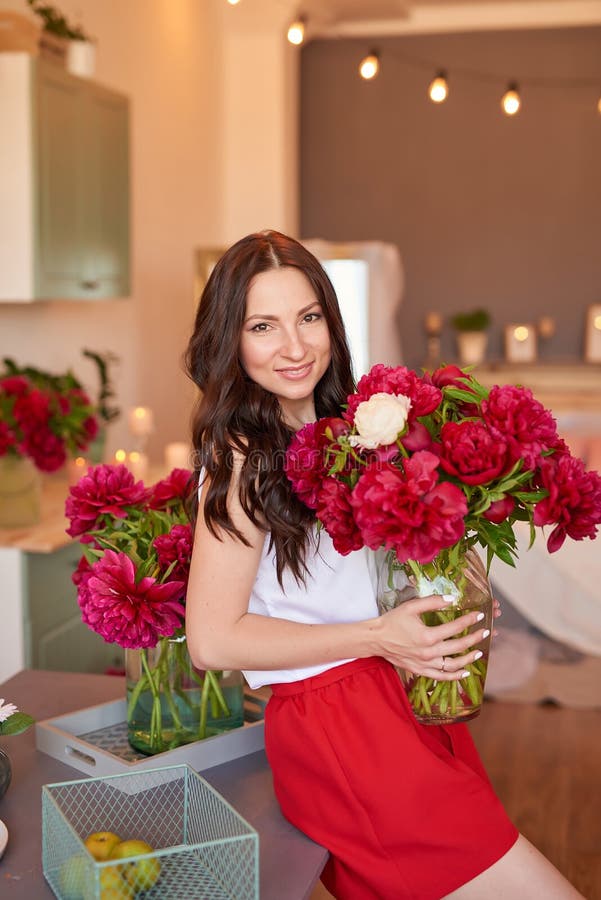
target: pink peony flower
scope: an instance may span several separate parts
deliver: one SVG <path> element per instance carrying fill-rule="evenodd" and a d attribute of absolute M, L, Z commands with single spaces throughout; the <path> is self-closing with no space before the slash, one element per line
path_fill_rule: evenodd
<path fill-rule="evenodd" d="M 525 468 L 534 470 L 541 460 L 543 451 L 552 448 L 558 440 L 556 424 L 552 414 L 534 398 L 530 389 L 508 385 L 499 387 L 495 386 L 491 389 L 487 400 L 483 400 L 481 405 L 483 418 L 494 437 L 507 443 L 510 459 L 513 464 L 521 458 L 524 462 Z"/>
<path fill-rule="evenodd" d="M 88 588 L 88 583 L 93 573 L 93 569 L 87 561 L 84 555 L 79 560 L 77 567 L 71 576 L 71 580 L 77 588 L 77 598 L 78 604 L 82 612 L 82 617 L 85 623 L 83 613 L 90 601 L 90 594 Z"/>
<path fill-rule="evenodd" d="M 173 501 L 180 501 L 185 502 L 190 496 L 194 490 L 194 481 L 192 471 L 184 468 L 174 468 L 166 478 L 158 482 L 152 487 L 149 505 L 152 509 L 164 509 L 170 505 Z"/>
<path fill-rule="evenodd" d="M 372 464 L 366 468 L 351 495 L 351 504 L 354 510 L 355 520 L 366 545 L 372 549 L 394 549 L 401 564 L 410 559 L 423 564 L 431 562 L 443 548 L 450 547 L 463 536 L 465 530 L 464 517 L 467 512 L 467 502 L 462 490 L 449 483 L 438 483 L 438 457 L 427 451 L 418 451 L 411 458 L 404 461 L 404 472 L 391 464 Z"/>
<path fill-rule="evenodd" d="M 500 476 L 507 468 L 507 445 L 503 440 L 494 437 L 482 421 L 465 420 L 459 423 L 451 422 L 444 424 L 441 430 L 440 465 L 442 469 L 465 484 L 474 485 L 484 484 Z"/>
<path fill-rule="evenodd" d="M 99 525 L 102 516 L 107 515 L 122 519 L 127 517 L 127 507 L 147 503 L 148 492 L 141 480 L 135 484 L 133 474 L 123 465 L 100 465 L 89 469 L 87 475 L 81 478 L 78 483 L 70 488 L 65 507 L 65 514 L 70 520 L 70 527 L 66 530 L 70 536 L 77 537 L 93 530 Z M 90 542 L 91 538 L 82 537 L 82 542 Z"/>
<path fill-rule="evenodd" d="M 168 533 L 154 538 L 153 545 L 156 550 L 159 564 L 164 572 L 173 562 L 177 562 L 170 574 L 170 580 L 180 580 L 187 583 L 188 578 L 193 542 L 191 527 L 188 523 L 184 525 L 174 525 Z"/>
<path fill-rule="evenodd" d="M 325 418 L 306 425 L 295 434 L 288 448 L 285 464 L 285 472 L 299 498 L 311 509 L 316 509 L 323 481 L 333 462 L 333 458 L 327 458 L 324 450 L 331 440 L 335 440 L 349 430 L 346 422 L 339 418 Z"/>
<path fill-rule="evenodd" d="M 184 615 L 184 608 L 181 601 L 185 586 L 182 581 L 170 581 L 161 585 L 153 577 L 144 577 L 136 584 L 136 570 L 132 561 L 126 554 L 106 550 L 103 557 L 93 565 L 91 574 L 79 599 L 83 621 L 108 642 L 116 643 L 125 648 L 141 648 L 154 647 L 161 637 L 169 637 L 181 626 Z"/>
<path fill-rule="evenodd" d="M 597 527 L 601 522 L 601 476 L 596 471 L 587 471 L 582 460 L 562 452 L 558 457 L 554 455 L 544 459 L 539 470 L 541 484 L 548 492 L 548 496 L 536 504 L 534 511 L 534 524 L 538 526 L 555 525 L 547 541 L 547 548 L 550 553 L 560 549 L 567 535 L 576 540 L 596 537 Z"/>
<path fill-rule="evenodd" d="M 347 555 L 351 552 L 362 548 L 364 543 L 353 516 L 353 510 L 351 504 L 351 491 L 344 483 L 328 476 L 323 482 L 319 496 L 316 511 L 318 517 L 331 537 L 335 548 L 342 555 Z"/>

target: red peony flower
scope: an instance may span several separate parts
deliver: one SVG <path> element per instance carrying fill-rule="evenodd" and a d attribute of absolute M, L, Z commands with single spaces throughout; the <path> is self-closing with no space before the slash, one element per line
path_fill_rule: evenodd
<path fill-rule="evenodd" d="M 457 408 L 462 417 L 480 416 L 480 412 L 477 399 L 475 392 L 469 383 L 474 380 L 470 374 L 465 372 L 458 367 L 453 365 L 448 365 L 435 370 L 431 375 L 425 374 L 425 380 L 431 380 L 434 385 L 442 390 L 445 387 L 458 388 L 470 394 L 474 394 L 474 401 L 472 404 L 465 401 L 457 403 Z"/>
<path fill-rule="evenodd" d="M 507 443 L 511 463 L 523 458 L 525 468 L 534 470 L 541 461 L 543 451 L 552 448 L 558 440 L 556 424 L 552 414 L 534 398 L 531 391 L 525 388 L 506 385 L 502 387 L 496 386 L 491 389 L 487 400 L 483 400 L 481 406 L 483 418 L 494 437 Z"/>
<path fill-rule="evenodd" d="M 161 637 L 169 637 L 181 626 L 184 615 L 184 608 L 180 601 L 186 586 L 180 581 L 170 581 L 160 585 L 153 577 L 144 577 L 136 584 L 136 570 L 132 561 L 126 554 L 106 550 L 103 557 L 94 564 L 83 593 L 79 598 L 84 622 L 107 641 L 128 648 L 141 648 L 154 647 Z"/>
<path fill-rule="evenodd" d="M 446 386 L 450 386 L 459 388 L 466 389 L 466 379 L 470 378 L 463 370 L 456 366 L 452 365 L 448 365 L 437 369 L 429 376 L 433 384 L 437 387 L 441 389 Z"/>
<path fill-rule="evenodd" d="M 25 437 L 20 446 L 27 456 L 31 457 L 37 468 L 46 472 L 54 472 L 65 464 L 67 457 L 65 446 L 62 440 L 46 427 L 41 427 L 34 430 Z"/>
<path fill-rule="evenodd" d="M 431 450 L 433 446 L 433 440 L 428 429 L 422 423 L 415 421 L 411 421 L 411 412 L 409 416 L 408 430 L 407 434 L 402 437 L 401 441 L 406 450 L 413 452 L 421 450 Z"/>
<path fill-rule="evenodd" d="M 77 588 L 77 598 L 78 604 L 82 612 L 82 617 L 84 622 L 86 621 L 83 614 L 90 600 L 90 596 L 88 588 L 88 583 L 93 574 L 93 570 L 83 555 L 79 561 L 77 567 L 71 576 L 71 580 Z"/>
<path fill-rule="evenodd" d="M 82 555 L 75 570 L 72 574 L 71 579 L 75 586 L 79 587 L 87 582 L 92 573 L 92 569 L 85 556 Z"/>
<path fill-rule="evenodd" d="M 86 448 L 97 432 L 97 423 L 87 394 L 82 390 L 68 386 L 72 377 L 61 378 L 38 372 L 31 376 L 13 375 L 0 379 L 0 417 L 13 436 L 11 447 L 15 455 L 30 457 L 37 468 L 47 472 L 55 471 L 65 463 L 67 455 Z"/>
<path fill-rule="evenodd" d="M 407 396 L 412 401 L 408 417 L 409 422 L 420 416 L 427 415 L 437 408 L 441 401 L 442 397 L 440 390 L 424 378 L 420 378 L 416 373 L 402 366 L 398 367 L 390 367 L 379 364 L 372 367 L 369 373 L 363 376 L 358 383 L 357 392 L 347 398 L 348 407 L 343 415 L 346 420 L 352 423 L 354 419 L 354 415 L 359 404 L 369 399 L 373 394 L 381 392 Z"/>
<path fill-rule="evenodd" d="M 467 502 L 462 490 L 449 483 L 438 483 L 438 458 L 428 451 L 418 451 L 411 458 L 404 461 L 404 471 L 389 463 L 367 465 L 350 498 L 356 522 L 366 546 L 375 550 L 382 546 L 386 549 L 394 549 L 400 563 L 412 560 L 424 564 L 431 562 L 443 548 L 450 547 L 463 536 L 465 530 L 464 517 L 467 512 Z"/>
<path fill-rule="evenodd" d="M 500 524 L 512 513 L 515 508 L 515 499 L 509 495 L 505 495 L 502 499 L 492 502 L 488 508 L 482 514 L 487 520 L 495 524 Z"/>
<path fill-rule="evenodd" d="M 547 549 L 551 552 L 558 550 L 567 536 L 577 540 L 596 537 L 597 527 L 601 522 L 601 476 L 596 471 L 586 471 L 583 461 L 565 453 L 543 459 L 539 472 L 541 484 L 548 492 L 548 496 L 536 504 L 534 511 L 534 524 L 538 526 L 555 525 L 547 541 Z"/>
<path fill-rule="evenodd" d="M 93 531 L 99 524 L 103 515 L 113 516 L 119 518 L 127 518 L 127 507 L 147 502 L 148 492 L 141 480 L 135 484 L 133 474 L 123 465 L 100 465 L 89 469 L 87 475 L 81 478 L 78 483 L 70 488 L 65 507 L 65 513 L 71 524 L 66 532 L 73 537 L 84 535 L 81 542 L 90 542 L 93 538 L 85 536 L 87 532 Z"/>
<path fill-rule="evenodd" d="M 0 456 L 4 456 L 11 448 L 15 447 L 16 442 L 15 437 L 5 422 L 0 421 Z"/>
<path fill-rule="evenodd" d="M 353 516 L 353 510 L 351 504 L 351 491 L 344 483 L 328 476 L 323 482 L 319 495 L 316 511 L 318 517 L 331 537 L 335 548 L 342 555 L 347 555 L 351 552 L 362 548 L 364 543 Z"/>
<path fill-rule="evenodd" d="M 42 425 L 46 427 L 50 417 L 50 397 L 47 393 L 37 389 L 33 389 L 28 394 L 18 395 L 13 408 L 13 415 L 26 436 L 33 431 Z"/>
<path fill-rule="evenodd" d="M 167 570 L 172 563 L 176 562 L 169 579 L 187 582 L 188 578 L 191 557 L 193 540 L 191 527 L 188 523 L 184 525 L 174 525 L 168 534 L 157 536 L 152 543 L 157 552 L 158 561 L 163 571 Z"/>
<path fill-rule="evenodd" d="M 327 445 L 349 430 L 346 422 L 339 418 L 323 418 L 316 422 L 307 424 L 295 434 L 288 449 L 285 464 L 285 472 L 299 498 L 311 509 L 316 509 L 322 485 L 333 462 L 333 457 L 327 457 L 324 451 Z"/>
<path fill-rule="evenodd" d="M 185 502 L 193 492 L 195 487 L 193 474 L 190 470 L 182 468 L 174 468 L 166 478 L 156 483 L 151 490 L 149 505 L 152 509 L 165 509 L 175 501 Z"/>
<path fill-rule="evenodd" d="M 2 391 L 9 396 L 21 396 L 27 393 L 30 389 L 30 385 L 27 379 L 21 376 L 9 376 L 0 380 L 0 391 Z"/>
<path fill-rule="evenodd" d="M 507 445 L 503 440 L 494 437 L 482 421 L 465 420 L 459 423 L 451 422 L 444 424 L 441 430 L 440 457 L 440 466 L 448 473 L 468 485 L 484 484 L 500 476 L 507 468 Z"/>

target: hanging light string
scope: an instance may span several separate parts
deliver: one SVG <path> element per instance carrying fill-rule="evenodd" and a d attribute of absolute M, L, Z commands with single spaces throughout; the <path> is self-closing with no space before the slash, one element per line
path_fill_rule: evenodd
<path fill-rule="evenodd" d="M 601 114 L 601 76 L 593 77 L 522 76 L 518 79 L 505 77 L 505 91 L 500 99 L 502 111 L 509 117 L 514 116 L 521 108 L 520 89 L 524 86 L 538 88 L 551 88 L 556 90 L 569 89 L 590 89 L 594 88 L 598 89 L 596 104 L 597 111 Z M 374 57 L 379 61 L 375 75 L 389 59 L 423 71 L 434 73 L 434 77 L 428 88 L 428 94 L 433 103 L 440 105 L 445 102 L 449 94 L 449 70 L 439 68 L 433 61 L 396 49 L 391 50 L 387 48 L 384 54 L 379 50 L 371 50 L 369 56 L 364 58 L 358 70 L 364 79 L 363 68 L 365 61 Z M 505 76 L 463 66 L 451 66 L 450 73 L 452 77 L 475 81 L 482 83 L 499 85 L 503 83 Z"/>
<path fill-rule="evenodd" d="M 460 65 L 450 67 L 451 77 L 458 78 L 489 84 L 505 83 L 506 88 L 501 100 L 502 108 L 507 115 L 514 115 L 522 105 L 518 87 L 549 88 L 562 90 L 567 89 L 584 89 L 593 88 L 597 90 L 597 110 L 601 115 L 601 74 L 590 77 L 524 76 L 518 79 Z M 438 105 L 444 103 L 449 94 L 449 67 L 441 67 L 433 61 L 400 50 L 387 47 L 384 56 L 384 63 L 390 58 L 412 67 L 434 73 L 434 77 L 428 88 L 430 99 Z M 382 66 L 382 55 L 379 49 L 371 49 L 360 62 L 358 68 L 359 73 L 364 80 L 372 80 L 376 78 Z M 305 42 L 308 22 L 307 15 L 299 14 L 290 23 L 287 30 L 287 38 L 290 43 L 300 46 Z M 240 0 L 227 0 L 232 5 L 236 5 Z M 288 0 L 279 0 L 281 4 Z"/>
<path fill-rule="evenodd" d="M 525 76 L 511 76 L 493 73 L 459 65 L 443 66 L 431 60 L 396 49 L 386 48 L 384 52 L 379 50 L 381 64 L 384 65 L 389 56 L 394 59 L 420 69 L 435 73 L 444 70 L 446 78 L 453 77 L 459 77 L 485 83 L 498 84 L 518 81 L 520 86 L 543 87 L 549 87 L 558 89 L 592 87 L 601 88 L 601 74 L 590 77 Z"/>

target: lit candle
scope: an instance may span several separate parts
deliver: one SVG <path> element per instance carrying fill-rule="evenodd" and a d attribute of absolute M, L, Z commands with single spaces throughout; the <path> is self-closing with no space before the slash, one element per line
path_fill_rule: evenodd
<path fill-rule="evenodd" d="M 76 484 L 86 473 L 86 469 L 88 465 L 88 461 L 83 457 L 79 456 L 68 461 L 68 479 L 70 485 Z"/>
<path fill-rule="evenodd" d="M 430 335 L 437 335 L 441 332 L 443 323 L 441 315 L 435 311 L 431 311 L 426 314 L 424 322 L 426 333 Z"/>
<path fill-rule="evenodd" d="M 188 443 L 184 442 L 174 442 L 166 445 L 165 450 L 165 464 L 167 469 L 170 470 L 176 468 L 192 469 L 191 458 L 191 449 Z"/>
<path fill-rule="evenodd" d="M 128 419 L 130 432 L 133 436 L 140 437 L 146 437 L 153 431 L 153 414 L 151 409 L 147 407 L 137 406 L 130 410 Z"/>
<path fill-rule="evenodd" d="M 127 465 L 134 478 L 138 480 L 144 480 L 148 473 L 149 462 L 148 457 L 144 452 L 133 451 L 128 454 L 127 461 Z"/>

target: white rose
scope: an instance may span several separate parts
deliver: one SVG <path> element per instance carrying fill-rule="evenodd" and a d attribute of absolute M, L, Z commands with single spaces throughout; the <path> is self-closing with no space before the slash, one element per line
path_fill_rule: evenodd
<path fill-rule="evenodd" d="M 359 445 L 365 449 L 374 449 L 380 446 L 390 445 L 396 441 L 399 434 L 405 427 L 409 410 L 411 406 L 411 399 L 404 395 L 395 395 L 383 392 L 373 394 L 370 399 L 359 404 L 355 413 L 354 422 L 358 434 L 349 438 L 351 444 L 355 446 Z"/>

